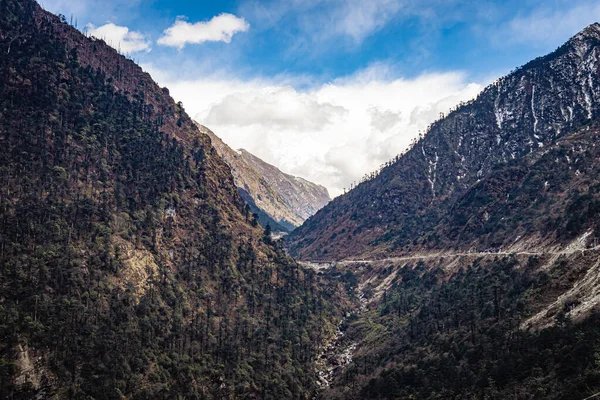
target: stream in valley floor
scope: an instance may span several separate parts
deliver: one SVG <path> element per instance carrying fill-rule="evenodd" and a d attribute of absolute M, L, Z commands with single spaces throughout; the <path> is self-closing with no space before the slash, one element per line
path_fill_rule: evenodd
<path fill-rule="evenodd" d="M 330 387 L 336 376 L 344 372 L 347 367 L 353 362 L 353 356 L 358 346 L 358 342 L 350 340 L 346 337 L 347 321 L 347 317 L 341 320 L 336 329 L 335 333 L 331 339 L 318 355 L 315 366 L 318 379 L 318 383 L 323 390 Z M 356 315 L 361 315 L 368 309 L 368 302 L 363 292 L 360 284 L 354 291 L 357 301 L 356 308 L 352 313 Z"/>

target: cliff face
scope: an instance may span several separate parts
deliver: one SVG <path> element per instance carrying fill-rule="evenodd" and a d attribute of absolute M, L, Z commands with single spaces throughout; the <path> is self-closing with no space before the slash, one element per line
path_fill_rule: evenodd
<path fill-rule="evenodd" d="M 434 123 L 427 134 L 396 162 L 383 169 L 377 177 L 360 185 L 349 193 L 336 199 L 294 232 L 288 240 L 292 253 L 306 259 L 336 259 L 369 255 L 378 256 L 426 249 L 502 247 L 511 244 L 518 238 L 543 236 L 549 242 L 564 242 L 565 221 L 547 221 L 544 225 L 534 218 L 508 221 L 496 208 L 513 206 L 512 190 L 517 190 L 525 176 L 531 181 L 554 185 L 551 177 L 536 174 L 534 165 L 558 147 L 563 152 L 578 152 L 575 158 L 558 157 L 556 169 L 584 173 L 573 166 L 573 162 L 588 162 L 581 153 L 594 152 L 595 142 L 588 143 L 587 147 L 570 147 L 560 140 L 567 139 L 595 121 L 600 114 L 600 25 L 594 23 L 552 54 L 536 59 L 486 88 L 474 101 L 460 106 L 445 118 Z M 483 187 L 497 197 L 479 198 L 480 203 L 470 202 L 471 214 L 457 212 L 469 197 L 476 197 Z M 473 234 L 473 224 L 479 226 L 478 235 Z M 556 201 L 565 197 L 557 191 Z M 592 220 L 588 222 L 581 230 L 590 228 Z M 493 234 L 499 228 L 503 229 L 501 234 Z M 592 173 L 586 178 L 596 181 Z M 543 187 L 538 187 L 538 193 L 543 193 Z"/>
<path fill-rule="evenodd" d="M 313 273 L 303 271 L 249 221 L 229 168 L 217 154 L 210 141 L 172 98 L 136 65 L 99 40 L 89 38 L 41 8 L 32 0 L 0 0 L 0 283 L 0 398 L 280 398 L 292 392 L 308 396 L 315 388 L 312 364 L 330 310 Z"/>
<path fill-rule="evenodd" d="M 218 153 L 231 168 L 235 183 L 244 199 L 259 216 L 262 225 L 270 224 L 274 230 L 280 230 L 288 232 L 299 226 L 307 219 L 328 203 L 331 199 L 326 188 L 303 179 L 283 173 L 277 168 L 263 161 L 245 150 L 234 151 L 228 146 L 211 131 L 205 127 L 198 125 L 200 130 L 211 138 L 212 142 Z"/>

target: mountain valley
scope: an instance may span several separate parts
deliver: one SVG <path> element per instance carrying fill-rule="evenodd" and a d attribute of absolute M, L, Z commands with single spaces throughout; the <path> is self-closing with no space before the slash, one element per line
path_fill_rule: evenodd
<path fill-rule="evenodd" d="M 593 23 L 551 54 L 534 60 L 485 88 L 479 96 L 442 116 L 407 150 L 353 189 L 331 201 L 326 188 L 283 173 L 245 150 L 233 151 L 208 128 L 193 121 L 182 107 L 140 67 L 102 40 L 80 32 L 63 17 L 48 13 L 33 0 L 0 0 L 0 227 L 0 398 L 13 399 L 574 399 L 594 398 L 600 391 L 600 27 Z M 273 240 L 273 231 L 292 231 L 283 240 Z"/>

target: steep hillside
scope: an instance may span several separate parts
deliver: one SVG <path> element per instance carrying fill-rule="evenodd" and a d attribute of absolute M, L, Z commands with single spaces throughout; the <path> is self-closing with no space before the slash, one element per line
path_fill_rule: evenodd
<path fill-rule="evenodd" d="M 297 177 L 283 173 L 277 168 L 263 161 L 245 150 L 234 151 L 211 131 L 205 127 L 198 125 L 199 129 L 210 137 L 214 146 L 219 154 L 231 168 L 235 183 L 243 198 L 250 205 L 252 213 L 257 213 L 262 225 L 270 224 L 273 229 L 288 232 L 299 226 L 308 218 L 314 214 L 331 200 L 326 188 Z"/>
<path fill-rule="evenodd" d="M 533 245 L 564 243 L 596 225 L 595 208 L 584 220 L 570 224 L 565 209 L 596 184 L 594 135 L 585 138 L 585 128 L 600 116 L 600 25 L 594 23 L 551 54 L 532 61 L 484 90 L 475 101 L 463 105 L 432 125 L 426 135 L 405 154 L 370 180 L 332 202 L 293 233 L 289 239 L 290 251 L 302 259 L 320 260 L 385 256 L 389 254 L 438 249 L 482 249 L 511 246 L 516 241 Z"/>
<path fill-rule="evenodd" d="M 328 355 L 332 372 L 323 399 L 564 399 L 585 399 L 600 392 L 600 377 L 598 324 L 600 317 L 598 302 L 588 304 L 589 297 L 573 295 L 556 304 L 553 300 L 561 293 L 587 279 L 586 275 L 593 274 L 591 280 L 597 280 L 600 248 L 556 254 L 541 253 L 467 254 L 389 260 L 378 262 L 345 264 L 321 270 L 322 274 L 354 286 L 362 306 L 341 324 L 335 351 Z M 532 329 L 530 323 L 539 314 L 550 324 Z M 585 318 L 573 311 L 586 309 L 594 311 Z M 597 288 L 588 293 L 597 298 Z"/>
<path fill-rule="evenodd" d="M 86 37 L 60 19 L 42 10 L 34 0 L 0 0 L 0 253 L 0 398 L 51 398 L 109 399 L 134 398 L 292 398 L 309 398 L 316 387 L 313 360 L 334 316 L 330 300 L 335 288 L 300 268 L 251 223 L 228 167 L 183 110 L 134 63 L 121 56 L 102 41 Z"/>
<path fill-rule="evenodd" d="M 505 168 L 499 168 L 471 188 L 456 204 L 449 215 L 441 218 L 435 228 L 447 241 L 419 244 L 404 254 L 373 260 L 308 264 L 330 279 L 342 281 L 355 298 L 355 309 L 340 326 L 334 348 L 328 356 L 329 384 L 322 397 L 329 399 L 436 399 L 441 398 L 482 399 L 530 398 L 541 399 L 585 399 L 600 392 L 600 366 L 598 362 L 600 307 L 600 245 L 596 234 L 600 224 L 600 183 L 596 177 L 600 172 L 600 127 L 595 124 L 574 134 L 563 137 L 541 154 L 527 156 Z M 497 244 L 493 247 L 460 249 L 454 244 L 476 242 Z M 516 239 L 507 244 L 507 237 Z"/>
<path fill-rule="evenodd" d="M 408 152 L 344 196 L 337 198 L 289 236 L 291 251 L 328 279 L 343 281 L 356 307 L 343 321 L 327 357 L 327 387 L 323 399 L 593 399 L 600 391 L 600 376 L 598 322 L 600 318 L 600 178 L 600 24 L 591 25 L 552 54 L 533 61 L 485 89 L 474 101 L 464 104 L 436 123 Z"/>

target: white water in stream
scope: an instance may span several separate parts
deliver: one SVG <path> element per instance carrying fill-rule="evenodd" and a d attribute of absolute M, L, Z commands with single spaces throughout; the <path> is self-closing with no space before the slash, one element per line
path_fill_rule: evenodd
<path fill-rule="evenodd" d="M 345 317 L 338 325 L 334 336 L 330 342 L 321 350 L 317 359 L 315 367 L 318 378 L 318 384 L 324 389 L 329 387 L 338 373 L 343 372 L 346 366 L 350 365 L 353 360 L 353 355 L 358 345 L 357 341 L 348 343 L 345 339 L 345 333 L 342 329 L 347 319 Z M 361 285 L 355 289 L 359 302 L 359 307 L 353 312 L 358 315 L 364 313 L 367 309 L 368 302 L 365 297 Z M 318 269 L 329 268 L 327 267 L 321 267 Z"/>

